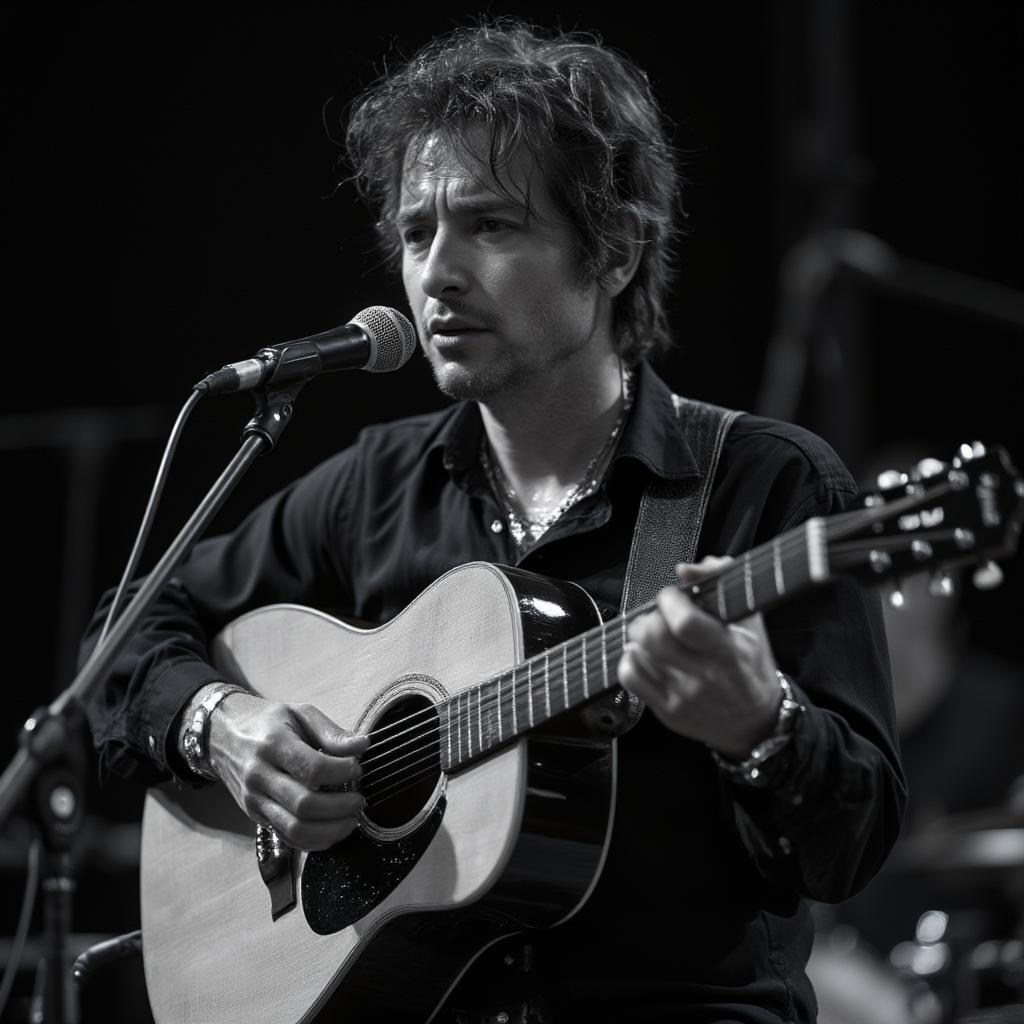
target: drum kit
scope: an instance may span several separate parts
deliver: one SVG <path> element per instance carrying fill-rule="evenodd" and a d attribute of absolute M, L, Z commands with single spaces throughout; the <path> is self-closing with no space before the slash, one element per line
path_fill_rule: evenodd
<path fill-rule="evenodd" d="M 899 841 L 883 870 L 889 888 L 905 886 L 937 896 L 941 905 L 922 905 L 912 935 L 894 945 L 885 957 L 867 950 L 850 925 L 831 925 L 820 932 L 809 969 L 821 1002 L 820 1024 L 1024 1024 L 1024 786 L 1018 798 L 1003 806 L 942 818 Z"/>

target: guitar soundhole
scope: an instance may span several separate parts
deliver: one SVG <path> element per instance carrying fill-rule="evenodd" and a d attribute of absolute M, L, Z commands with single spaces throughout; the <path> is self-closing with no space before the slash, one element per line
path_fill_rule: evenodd
<path fill-rule="evenodd" d="M 367 801 L 364 813 L 369 822 L 383 829 L 399 828 L 417 816 L 433 795 L 440 773 L 439 719 L 436 706 L 421 693 L 403 697 L 389 706 L 375 722 L 370 732 L 371 744 L 362 759 L 363 774 L 359 787 Z"/>

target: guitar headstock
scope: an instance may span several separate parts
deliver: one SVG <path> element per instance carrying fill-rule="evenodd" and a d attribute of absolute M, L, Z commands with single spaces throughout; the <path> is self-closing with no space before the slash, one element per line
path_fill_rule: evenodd
<path fill-rule="evenodd" d="M 881 579 L 904 576 L 923 571 L 932 571 L 936 592 L 952 586 L 946 572 L 974 565 L 973 582 L 979 588 L 995 587 L 1003 579 L 999 563 L 1015 554 L 1024 522 L 1024 484 L 1004 447 L 988 448 L 977 442 L 963 445 L 949 463 L 927 457 L 906 470 L 889 470 L 879 475 L 877 486 L 860 494 L 861 511 L 841 518 L 830 556 L 834 564 L 861 575 Z"/>

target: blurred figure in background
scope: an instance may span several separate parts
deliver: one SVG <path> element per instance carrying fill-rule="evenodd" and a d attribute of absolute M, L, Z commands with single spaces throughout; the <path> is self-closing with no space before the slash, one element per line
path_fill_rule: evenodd
<path fill-rule="evenodd" d="M 969 1020 L 962 1015 L 977 1008 L 1024 1001 L 1024 734 L 1024 666 L 975 645 L 961 594 L 971 579 L 953 577 L 951 593 L 939 594 L 926 573 L 906 578 L 884 604 L 897 720 L 910 800 L 902 836 L 886 866 L 862 893 L 839 905 L 815 907 L 818 932 L 810 968 L 820 1001 L 819 1024 L 934 1024 Z M 879 448 L 866 462 L 860 477 L 865 490 L 874 487 L 880 472 L 906 468 L 935 453 L 913 442 Z M 1010 1016 L 1006 1020 L 1024 1020 L 1023 1005 Z"/>

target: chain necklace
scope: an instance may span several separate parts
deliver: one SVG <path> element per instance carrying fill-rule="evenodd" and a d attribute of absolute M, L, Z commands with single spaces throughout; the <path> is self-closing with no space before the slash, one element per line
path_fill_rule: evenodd
<path fill-rule="evenodd" d="M 570 487 L 556 505 L 531 512 L 512 486 L 497 460 L 493 456 L 485 433 L 481 441 L 480 460 L 492 488 L 505 510 L 510 535 L 520 553 L 537 542 L 551 526 L 572 506 L 595 492 L 600 487 L 611 461 L 616 444 L 632 405 L 632 374 L 627 370 L 623 378 L 623 403 L 618 417 L 601 448 L 590 461 L 577 482 Z"/>

